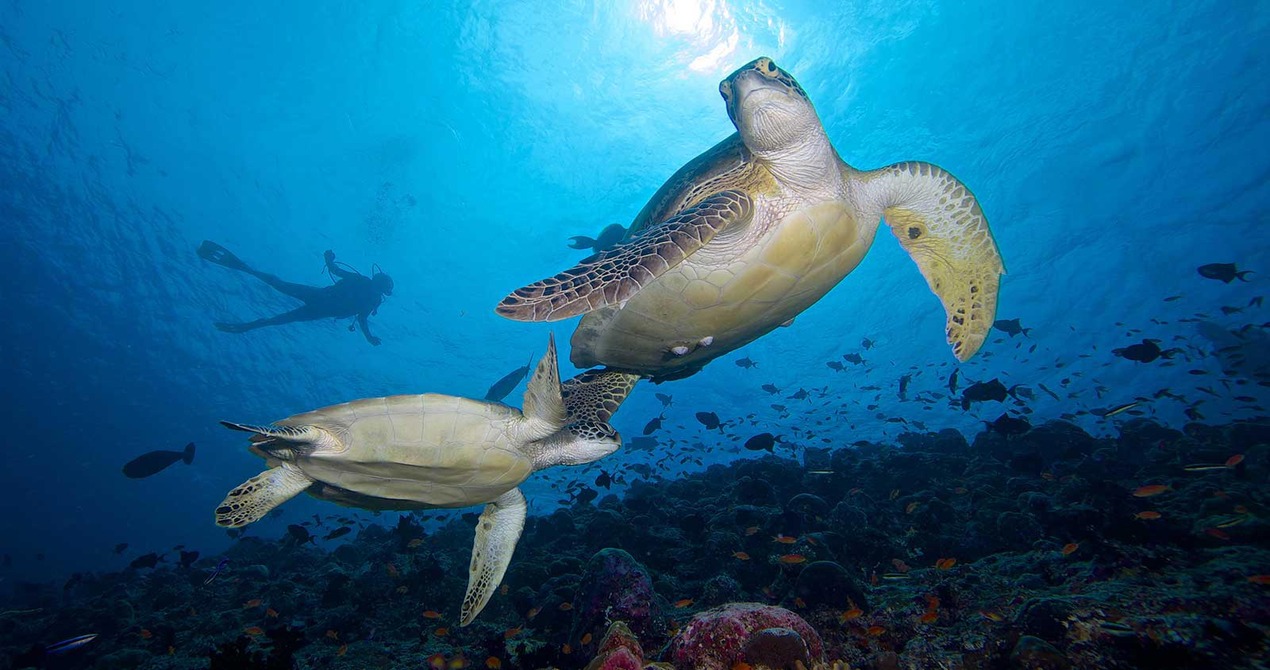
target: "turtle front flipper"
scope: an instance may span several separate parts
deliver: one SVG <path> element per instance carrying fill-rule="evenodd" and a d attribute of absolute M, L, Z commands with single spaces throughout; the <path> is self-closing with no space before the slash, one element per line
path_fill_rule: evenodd
<path fill-rule="evenodd" d="M 881 216 L 917 265 L 934 293 L 939 296 L 947 315 L 947 340 L 958 360 L 966 361 L 978 351 L 986 339 L 994 321 L 1000 277 L 1005 271 L 997 246 L 981 209 L 972 193 L 955 177 L 938 166 L 921 162 L 905 162 L 861 174 L 848 171 L 848 176 L 858 180 L 852 196 L 871 222 Z"/>
<path fill-rule="evenodd" d="M 556 321 L 625 302 L 655 279 L 707 244 L 721 231 L 731 225 L 748 221 L 753 213 L 753 203 L 747 194 L 737 189 L 717 193 L 663 222 L 649 227 L 636 236 L 585 260 L 576 266 L 554 276 L 516 290 L 502 300 L 496 309 L 498 314 L 517 321 Z"/>
<path fill-rule="evenodd" d="M 245 526 L 262 518 L 273 509 L 308 488 L 314 481 L 303 473 L 289 465 L 284 463 L 259 474 L 233 489 L 216 509 L 216 522 L 218 526 L 233 528 Z"/>
<path fill-rule="evenodd" d="M 527 502 L 520 490 L 516 488 L 507 492 L 486 506 L 478 521 L 470 566 L 468 587 L 461 608 L 460 626 L 469 625 L 483 609 L 503 578 L 525 525 Z"/>

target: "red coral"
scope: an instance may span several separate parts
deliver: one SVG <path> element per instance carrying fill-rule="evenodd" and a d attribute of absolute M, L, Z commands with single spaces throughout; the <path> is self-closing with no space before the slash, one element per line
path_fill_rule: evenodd
<path fill-rule="evenodd" d="M 813 660 L 823 660 L 823 646 L 820 637 L 810 625 L 796 614 L 786 609 L 754 603 L 733 603 L 698 613 L 671 643 L 671 659 L 676 667 L 694 670 L 729 670 L 736 661 L 742 660 L 743 650 L 755 634 L 770 628 L 785 628 L 796 632 L 806 644 Z"/>

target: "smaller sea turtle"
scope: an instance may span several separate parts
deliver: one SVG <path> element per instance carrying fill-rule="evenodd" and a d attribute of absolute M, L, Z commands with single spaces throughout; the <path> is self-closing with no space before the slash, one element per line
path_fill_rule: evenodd
<path fill-rule="evenodd" d="M 292 416 L 266 427 L 222 422 L 228 428 L 254 433 L 250 451 L 265 459 L 271 468 L 233 489 L 215 511 L 217 525 L 234 528 L 250 524 L 302 491 L 343 505 L 379 510 L 405 510 L 466 507 L 487 502 L 477 524 L 467 591 L 462 605 L 460 625 L 467 625 L 481 611 L 503 577 L 524 526 L 527 503 L 517 486 L 535 471 L 552 466 L 590 463 L 616 451 L 622 440 L 608 422 L 637 380 L 621 373 L 587 372 L 561 385 L 553 339 L 526 389 L 523 412 L 503 404 L 437 394 L 405 395 L 359 400 Z"/>

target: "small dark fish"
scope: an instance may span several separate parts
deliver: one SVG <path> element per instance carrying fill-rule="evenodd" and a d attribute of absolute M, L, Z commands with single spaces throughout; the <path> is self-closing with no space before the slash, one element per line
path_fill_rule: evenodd
<path fill-rule="evenodd" d="M 187 465 L 192 464 L 195 454 L 195 443 L 188 443 L 183 451 L 175 451 L 159 450 L 146 453 L 129 462 L 123 467 L 122 471 L 125 476 L 136 479 L 148 477 L 158 473 L 177 462 L 182 460 Z"/>
<path fill-rule="evenodd" d="M 333 530 L 322 538 L 325 541 L 333 540 L 348 534 L 353 530 L 350 526 L 343 526 Z"/>
<path fill-rule="evenodd" d="M 205 580 L 203 584 L 208 585 L 218 577 L 227 567 L 230 561 L 228 558 L 222 558 L 218 563 L 214 569 L 210 571 L 209 575 Z"/>
<path fill-rule="evenodd" d="M 843 355 L 843 359 L 850 363 L 855 365 L 859 365 L 864 363 L 864 359 L 860 355 L 855 353 Z"/>
<path fill-rule="evenodd" d="M 304 526 L 297 524 L 291 524 L 287 527 L 290 537 L 298 544 L 302 544 L 307 542 L 316 544 L 315 537 Z"/>
<path fill-rule="evenodd" d="M 570 238 L 569 247 L 575 249 L 591 249 L 597 252 L 608 250 L 621 242 L 627 231 L 625 227 L 619 224 L 610 224 L 601 230 L 597 238 L 593 238 L 586 236 L 574 236 Z"/>
<path fill-rule="evenodd" d="M 991 401 L 1003 402 L 1008 395 L 1008 389 L 995 377 L 994 379 L 988 382 L 978 382 L 962 390 L 961 402 L 963 409 L 969 409 L 971 403 Z"/>
<path fill-rule="evenodd" d="M 866 337 L 862 339 L 861 343 L 861 347 L 866 350 L 871 349 L 875 343 L 870 339 Z"/>
<path fill-rule="evenodd" d="M 589 503 L 598 497 L 598 493 L 596 490 L 589 487 L 584 486 L 570 496 L 570 503 L 575 501 L 584 505 Z"/>
<path fill-rule="evenodd" d="M 948 383 L 948 388 L 951 395 L 957 393 L 959 368 L 955 368 L 951 374 Z"/>
<path fill-rule="evenodd" d="M 1162 351 L 1157 344 L 1158 340 L 1145 339 L 1139 344 L 1135 344 L 1128 347 L 1113 349 L 1111 354 L 1130 360 L 1143 363 L 1149 363 L 1162 357 L 1167 359 L 1171 358 L 1173 351 Z"/>
<path fill-rule="evenodd" d="M 1027 419 L 1011 417 L 1004 413 L 994 421 L 990 422 L 985 422 L 989 428 L 1003 435 L 1009 436 L 1026 434 L 1031 428 L 1031 424 Z"/>
<path fill-rule="evenodd" d="M 114 548 L 114 554 L 118 555 L 124 552 L 128 547 L 128 543 L 118 543 Z"/>
<path fill-rule="evenodd" d="M 774 385 L 770 383 L 766 383 L 761 386 L 762 390 L 770 394 L 775 394 L 779 393 L 779 388 Z"/>
<path fill-rule="evenodd" d="M 1129 403 L 1128 403 L 1104 410 L 1101 414 L 1102 418 L 1109 418 L 1133 409 L 1139 405 L 1141 401 L 1134 401 Z M 1099 412 L 1095 410 L 1093 413 L 1098 414 Z"/>
<path fill-rule="evenodd" d="M 695 415 L 697 420 L 708 429 L 712 430 L 717 429 L 721 429 L 721 423 L 717 415 L 712 412 L 697 412 Z"/>
<path fill-rule="evenodd" d="M 1012 338 L 1016 335 L 1021 334 L 1028 338 L 1028 333 L 1033 329 L 1029 328 L 1022 328 L 1019 318 L 1007 320 L 996 320 L 993 325 L 994 328 L 1007 334 Z"/>
<path fill-rule="evenodd" d="M 661 393 L 654 393 L 655 397 L 661 402 L 664 408 L 671 407 L 673 398 L 670 395 Z"/>
<path fill-rule="evenodd" d="M 62 654 L 82 647 L 97 638 L 99 634 L 86 634 L 67 639 L 47 646 L 43 649 L 47 654 L 54 655 Z"/>
<path fill-rule="evenodd" d="M 746 357 L 735 361 L 736 365 L 745 369 L 755 368 L 758 367 L 756 362 L 749 358 L 750 357 Z"/>
<path fill-rule="evenodd" d="M 528 374 L 530 367 L 528 364 L 512 371 L 494 383 L 488 390 L 484 398 L 486 401 L 500 402 L 509 394 L 513 391 L 516 387 Z"/>
<path fill-rule="evenodd" d="M 629 440 L 627 445 L 631 450 L 638 451 L 651 451 L 657 447 L 659 443 L 656 438 L 648 437 L 636 437 Z"/>
<path fill-rule="evenodd" d="M 197 561 L 201 553 L 197 551 L 181 551 L 180 553 L 179 565 L 183 568 L 188 568 L 193 565 L 193 563 Z"/>
<path fill-rule="evenodd" d="M 912 378 L 912 374 L 905 374 L 900 377 L 899 382 L 899 387 L 898 396 L 900 400 L 906 400 L 907 390 Z"/>
<path fill-rule="evenodd" d="M 160 561 L 164 560 L 158 553 L 148 553 L 133 560 L 130 564 L 130 568 L 155 568 Z"/>
<path fill-rule="evenodd" d="M 665 416 L 659 415 L 659 416 L 649 421 L 645 426 L 643 430 L 643 435 L 650 435 L 661 428 L 661 423 Z"/>
<path fill-rule="evenodd" d="M 612 478 L 610 474 L 606 471 L 602 470 L 600 475 L 595 479 L 594 483 L 597 487 L 601 487 L 607 490 L 611 488 Z"/>
<path fill-rule="evenodd" d="M 1253 273 L 1250 271 L 1238 271 L 1235 263 L 1214 263 L 1201 266 L 1196 269 L 1201 276 L 1207 278 L 1222 281 L 1228 284 L 1237 278 L 1242 281 L 1248 281 L 1244 276 Z"/>
<path fill-rule="evenodd" d="M 807 399 L 809 396 L 808 392 L 805 389 L 801 388 L 796 392 L 787 397 L 789 399 L 793 399 L 798 400 Z"/>
<path fill-rule="evenodd" d="M 753 451 L 765 450 L 770 453 L 774 453 L 774 446 L 776 442 L 775 436 L 770 433 L 761 433 L 748 439 L 744 445 L 745 449 Z"/>
<path fill-rule="evenodd" d="M 783 413 L 787 412 L 787 408 L 785 405 L 777 404 L 771 404 L 770 407 L 775 411 Z"/>
<path fill-rule="evenodd" d="M 841 372 L 845 369 L 843 363 L 836 361 L 829 361 L 825 363 L 829 368 L 837 372 Z"/>

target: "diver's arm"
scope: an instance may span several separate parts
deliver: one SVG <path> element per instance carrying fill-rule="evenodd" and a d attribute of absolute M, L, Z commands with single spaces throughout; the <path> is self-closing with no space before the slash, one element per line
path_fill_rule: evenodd
<path fill-rule="evenodd" d="M 335 253 L 331 250 L 327 250 L 324 255 L 326 267 L 331 274 L 341 279 L 347 279 L 352 277 L 361 276 L 354 272 L 351 272 L 340 267 L 335 262 Z"/>
<path fill-rule="evenodd" d="M 381 339 L 371 334 L 368 323 L 368 314 L 364 312 L 357 316 L 358 323 L 365 337 L 370 344 L 374 346 L 377 346 L 381 344 Z"/>

